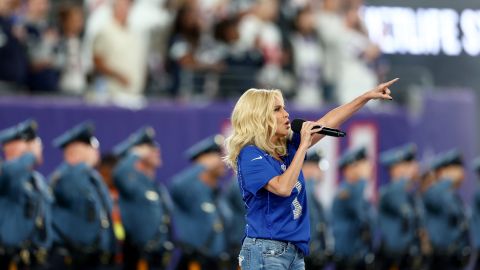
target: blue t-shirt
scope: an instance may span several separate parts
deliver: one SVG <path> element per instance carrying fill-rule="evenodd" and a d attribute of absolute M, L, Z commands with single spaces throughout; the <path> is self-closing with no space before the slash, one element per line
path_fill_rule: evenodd
<path fill-rule="evenodd" d="M 305 182 L 301 171 L 299 178 L 290 196 L 286 197 L 278 196 L 266 190 L 264 187 L 273 177 L 280 175 L 286 170 L 291 163 L 300 143 L 300 135 L 295 133 L 289 142 L 287 142 L 287 155 L 283 157 L 282 161 L 277 160 L 259 148 L 253 145 L 248 145 L 243 148 L 239 154 L 237 163 L 238 167 L 238 179 L 244 203 L 247 211 L 246 218 L 247 223 L 245 232 L 247 237 L 268 239 L 292 242 L 307 256 L 309 252 L 308 243 L 310 239 L 310 232 L 309 217 L 307 209 Z"/>

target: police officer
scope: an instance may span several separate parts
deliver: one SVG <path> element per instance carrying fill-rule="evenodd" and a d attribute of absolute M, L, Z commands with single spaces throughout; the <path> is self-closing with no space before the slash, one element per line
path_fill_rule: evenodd
<path fill-rule="evenodd" d="M 237 178 L 234 177 L 227 188 L 225 195 L 227 201 L 232 213 L 230 225 L 226 228 L 227 232 L 228 252 L 229 253 L 232 267 L 232 269 L 237 269 L 238 261 L 237 257 L 240 252 L 242 243 L 245 236 L 245 229 L 246 223 L 245 216 L 246 214 L 244 202 L 242 196 Z"/>
<path fill-rule="evenodd" d="M 176 207 L 174 212 L 175 222 L 179 240 L 182 244 L 183 254 L 177 269 L 188 269 L 192 267 L 198 267 L 209 270 L 222 269 L 224 263 L 228 262 L 227 245 L 225 228 L 231 219 L 231 212 L 220 193 L 219 180 L 227 172 L 221 157 L 221 146 L 223 142 L 223 136 L 217 135 L 205 139 L 192 146 L 186 151 L 186 155 L 193 164 L 188 168 L 173 178 L 170 188 L 172 198 Z"/>
<path fill-rule="evenodd" d="M 432 168 L 436 175 L 437 181 L 424 193 L 424 199 L 426 214 L 426 225 L 433 249 L 432 265 L 432 269 L 461 269 L 467 264 L 471 254 L 471 247 L 469 241 L 469 225 L 464 212 L 464 207 L 457 191 L 464 179 L 464 170 L 462 157 L 458 151 L 454 150 L 440 155 L 432 162 Z"/>
<path fill-rule="evenodd" d="M 0 172 L 0 266 L 2 270 L 15 265 L 19 269 L 43 269 L 47 267 L 47 253 L 52 243 L 51 222 L 51 205 L 53 199 L 42 175 L 33 169 L 43 161 L 42 150 L 42 143 L 36 132 L 38 127 L 36 122 L 32 120 L 27 120 L 0 132 L 0 141 L 3 149 L 5 160 L 1 165 Z"/>
<path fill-rule="evenodd" d="M 136 269 L 142 262 L 148 264 L 149 269 L 165 269 L 170 261 L 170 255 L 173 248 L 170 221 L 170 214 L 173 207 L 168 193 L 164 187 L 155 181 L 156 171 L 162 164 L 160 149 L 154 138 L 156 133 L 152 127 L 143 127 L 113 149 L 113 153 L 121 158 L 114 170 L 114 183 L 119 193 L 119 202 L 122 220 L 126 235 L 123 251 L 124 269 Z"/>
<path fill-rule="evenodd" d="M 113 233 L 111 216 L 112 204 L 107 188 L 100 175 L 94 168 L 99 161 L 99 142 L 94 136 L 94 125 L 90 122 L 84 122 L 74 127 L 58 137 L 53 142 L 54 146 L 62 149 L 64 154 L 64 161 L 53 174 L 51 180 L 51 186 L 56 199 L 53 209 L 53 228 L 57 236 L 56 243 L 56 250 L 57 260 L 55 264 L 58 269 L 99 269 L 106 268 L 111 264 L 112 256 L 116 250 L 116 241 Z"/>
<path fill-rule="evenodd" d="M 477 258 L 476 262 L 475 269 L 480 269 L 480 186 L 477 181 L 476 189 L 472 203 L 472 220 L 471 224 L 473 239 L 473 245 L 476 250 L 477 254 Z M 480 157 L 479 157 L 473 161 L 473 167 L 480 180 Z"/>
<path fill-rule="evenodd" d="M 313 149 L 307 153 L 306 159 L 303 165 L 302 170 L 306 183 L 307 204 L 310 220 L 310 255 L 305 258 L 305 263 L 306 269 L 323 269 L 329 261 L 332 251 L 327 248 L 327 240 L 328 236 L 326 216 L 322 205 L 318 200 L 314 192 L 318 189 L 319 182 L 323 180 L 323 172 L 320 167 L 320 163 L 322 160 L 321 152 L 317 149 Z"/>
<path fill-rule="evenodd" d="M 365 269 L 373 267 L 374 256 L 372 252 L 372 224 L 371 207 L 364 197 L 364 191 L 366 186 L 372 175 L 372 166 L 367 156 L 366 149 L 363 147 L 346 152 L 341 158 L 339 162 L 339 167 L 343 174 L 344 180 L 340 187 L 334 199 L 332 207 L 332 230 L 335 242 L 334 254 L 337 269 Z"/>
<path fill-rule="evenodd" d="M 417 230 L 415 219 L 415 202 L 411 190 L 415 180 L 418 176 L 418 165 L 415 160 L 416 152 L 416 147 L 412 144 L 408 144 L 383 152 L 380 158 L 381 163 L 388 168 L 390 177 L 390 182 L 382 188 L 380 195 L 379 208 L 379 228 L 381 235 L 381 243 L 377 267 L 383 269 L 389 269 L 393 267 L 397 269 L 412 269 L 414 259 L 421 257 L 420 251 L 415 242 Z"/>

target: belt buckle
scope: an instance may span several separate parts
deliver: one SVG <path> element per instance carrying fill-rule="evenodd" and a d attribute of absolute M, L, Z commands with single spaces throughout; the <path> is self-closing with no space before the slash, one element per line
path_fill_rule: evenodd
<path fill-rule="evenodd" d="M 44 248 L 40 248 L 34 253 L 37 262 L 42 265 L 46 263 L 47 255 L 47 250 Z"/>
<path fill-rule="evenodd" d="M 30 265 L 31 260 L 30 256 L 30 252 L 26 249 L 22 249 L 19 254 L 20 258 L 21 261 L 26 265 Z"/>

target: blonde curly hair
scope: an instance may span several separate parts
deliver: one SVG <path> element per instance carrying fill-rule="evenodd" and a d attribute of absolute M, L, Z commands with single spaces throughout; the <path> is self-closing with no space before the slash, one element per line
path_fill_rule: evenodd
<path fill-rule="evenodd" d="M 232 133 L 225 141 L 225 147 L 227 154 L 224 159 L 228 166 L 232 168 L 236 171 L 237 167 L 237 159 L 240 152 L 243 147 L 249 144 L 253 144 L 271 155 L 280 156 L 286 155 L 286 138 L 272 143 L 272 139 L 275 134 L 277 126 L 274 114 L 275 104 L 276 97 L 284 104 L 282 93 L 278 90 L 255 89 L 253 88 L 246 91 L 238 100 L 232 112 L 231 119 L 232 129 Z"/>

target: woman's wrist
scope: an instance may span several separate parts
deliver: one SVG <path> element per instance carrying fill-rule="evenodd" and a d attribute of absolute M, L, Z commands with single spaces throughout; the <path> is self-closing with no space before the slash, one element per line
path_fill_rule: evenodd
<path fill-rule="evenodd" d="M 372 91 L 370 90 L 366 92 L 359 97 L 362 101 L 367 102 L 373 99 L 374 99 L 372 95 L 371 96 Z"/>
<path fill-rule="evenodd" d="M 297 152 L 302 152 L 300 153 L 306 154 L 309 147 L 309 145 L 300 144 L 297 150 Z"/>

